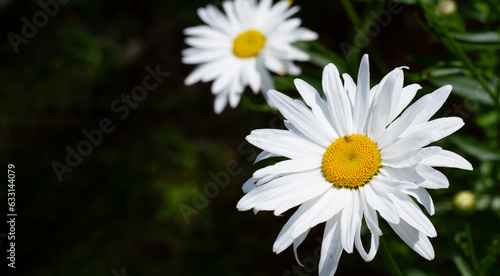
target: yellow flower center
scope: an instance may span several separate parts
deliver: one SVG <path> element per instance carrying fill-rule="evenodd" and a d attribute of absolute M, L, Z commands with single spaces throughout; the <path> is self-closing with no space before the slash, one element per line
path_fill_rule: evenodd
<path fill-rule="evenodd" d="M 256 56 L 265 45 L 265 38 L 263 34 L 257 31 L 253 30 L 249 30 L 238 35 L 234 41 L 233 47 L 233 51 L 236 56 L 242 58 L 248 58 Z"/>
<path fill-rule="evenodd" d="M 328 147 L 323 157 L 322 164 L 322 171 L 327 180 L 331 182 L 336 186 L 340 188 L 356 188 L 365 185 L 378 171 L 381 166 L 380 152 L 376 145 L 367 137 L 363 135 L 352 134 L 339 138 Z"/>

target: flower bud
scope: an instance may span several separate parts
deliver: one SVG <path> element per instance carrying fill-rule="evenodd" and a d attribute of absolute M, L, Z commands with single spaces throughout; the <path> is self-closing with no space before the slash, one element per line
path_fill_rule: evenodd
<path fill-rule="evenodd" d="M 457 10 L 457 4 L 452 0 L 442 0 L 440 1 L 439 2 L 437 8 L 438 14 L 446 16 L 455 13 Z"/>
<path fill-rule="evenodd" d="M 476 200 L 475 196 L 471 191 L 465 190 L 461 191 L 454 196 L 453 200 L 453 204 L 455 208 L 461 212 L 468 213 L 473 213 L 476 207 Z"/>

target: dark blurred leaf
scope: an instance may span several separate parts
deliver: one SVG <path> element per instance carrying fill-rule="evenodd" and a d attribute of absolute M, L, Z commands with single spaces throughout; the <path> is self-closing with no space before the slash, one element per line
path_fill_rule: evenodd
<path fill-rule="evenodd" d="M 489 112 L 481 115 L 479 116 L 478 117 L 476 121 L 479 126 L 486 128 L 494 126 L 497 122 L 498 122 L 499 118 L 497 110 L 493 110 Z M 497 131 L 499 130 L 497 129 L 493 129 Z"/>
<path fill-rule="evenodd" d="M 489 95 L 484 89 L 479 82 L 466 76 L 454 75 L 448 75 L 450 76 L 436 77 L 430 77 L 429 80 L 430 82 L 439 87 L 449 84 L 453 86 L 452 94 L 453 93 L 460 96 L 464 98 L 479 102 L 480 103 L 489 105 L 493 105 L 493 101 Z"/>
<path fill-rule="evenodd" d="M 267 104 L 257 104 L 253 102 L 247 97 L 244 94 L 241 98 L 241 102 L 240 103 L 242 110 L 247 111 L 269 112 L 273 111 L 272 110 L 272 108 Z"/>
<path fill-rule="evenodd" d="M 320 66 L 322 68 L 325 66 L 321 63 L 328 62 L 326 63 L 334 63 L 338 69 L 342 72 L 346 72 L 347 64 L 345 58 L 341 57 L 326 47 L 318 41 L 310 41 L 309 43 L 310 49 L 307 53 L 314 55 L 314 60 L 316 65 Z M 310 61 L 313 62 L 313 60 Z"/>
<path fill-rule="evenodd" d="M 435 78 L 447 76 L 454 75 L 467 72 L 468 71 L 462 68 L 432 68 L 428 70 L 428 71 L 429 76 Z"/>
<path fill-rule="evenodd" d="M 325 67 L 328 64 L 332 62 L 331 60 L 320 54 L 312 52 L 309 53 L 310 57 L 310 62 L 315 65 L 321 68 Z"/>
<path fill-rule="evenodd" d="M 471 276 L 475 275 L 472 271 L 470 267 L 460 255 L 455 255 L 453 258 L 453 260 L 457 268 L 462 276 Z"/>
<path fill-rule="evenodd" d="M 489 161 L 500 160 L 500 152 L 498 149 L 494 149 L 490 148 L 485 144 L 468 137 L 453 136 L 449 139 L 463 150 L 469 154 L 472 155 L 482 161 Z"/>
<path fill-rule="evenodd" d="M 391 2 L 399 3 L 410 4 L 414 4 L 417 2 L 414 0 L 394 0 Z"/>
<path fill-rule="evenodd" d="M 485 256 L 481 261 L 481 267 L 482 275 L 488 275 L 487 272 L 491 266 L 492 265 L 497 262 L 497 257 L 500 253 L 500 240 L 499 238 L 495 238 L 491 243 Z"/>
<path fill-rule="evenodd" d="M 485 46 L 489 46 L 500 47 L 500 33 L 494 32 L 486 32 L 482 33 L 467 33 L 463 34 L 459 33 L 451 33 L 452 36 L 458 41 L 462 43 L 476 45 Z"/>

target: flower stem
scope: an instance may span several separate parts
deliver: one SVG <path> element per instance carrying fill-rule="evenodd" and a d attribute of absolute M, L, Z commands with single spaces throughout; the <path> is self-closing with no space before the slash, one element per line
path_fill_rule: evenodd
<path fill-rule="evenodd" d="M 343 0 L 341 1 L 350 19 L 355 26 L 359 26 L 361 25 L 361 21 L 356 12 L 350 0 Z"/>
<path fill-rule="evenodd" d="M 391 254 L 383 237 L 380 237 L 381 249 L 382 257 L 385 264 L 389 270 L 390 274 L 394 276 L 403 276 L 402 272 L 400 270 Z"/>
<path fill-rule="evenodd" d="M 353 5 L 351 0 L 342 0 L 341 2 L 349 18 L 355 27 L 357 27 L 359 31 L 364 32 L 370 28 L 375 22 L 377 18 L 372 15 L 368 16 L 364 22 L 360 18 L 357 13 Z M 349 51 L 348 56 L 354 55 L 353 60 L 359 60 L 359 55 L 363 52 L 363 48 L 366 47 L 368 52 L 370 52 L 376 66 L 383 72 L 389 71 L 382 58 L 380 54 L 374 46 L 370 43 L 362 48 L 362 45 L 357 45 L 357 41 L 355 38 L 354 43 L 354 48 Z M 382 11 L 384 6 L 386 5 L 386 0 L 380 2 L 374 10 L 377 11 Z M 372 37 L 370 37 L 369 40 L 370 42 Z"/>
<path fill-rule="evenodd" d="M 476 254 L 473 241 L 472 236 L 471 230 L 470 223 L 467 221 L 465 225 L 467 241 L 469 246 L 470 255 L 473 265 L 475 271 L 478 272 L 479 272 L 479 263 Z"/>

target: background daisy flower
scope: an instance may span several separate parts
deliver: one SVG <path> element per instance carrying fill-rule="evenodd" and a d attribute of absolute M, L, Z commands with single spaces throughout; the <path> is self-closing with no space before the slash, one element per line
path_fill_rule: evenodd
<path fill-rule="evenodd" d="M 270 101 L 285 117 L 287 130 L 273 129 L 253 130 L 246 140 L 264 150 L 257 158 L 256 162 L 275 155 L 290 158 L 259 170 L 242 186 L 246 195 L 239 201 L 237 207 L 240 211 L 252 209 L 256 212 L 263 210 L 273 211 L 276 216 L 296 206 L 301 205 L 280 232 L 273 247 L 274 252 L 279 253 L 293 244 L 295 253 L 311 228 L 320 223 L 326 222 L 322 244 L 319 275 L 332 275 L 336 270 L 342 251 L 352 253 L 355 247 L 365 261 L 371 261 L 376 254 L 382 232 L 379 225 L 377 212 L 387 222 L 397 235 L 421 256 L 429 260 L 434 259 L 434 250 L 428 238 L 438 235 L 432 223 L 413 199 L 422 204 L 430 215 L 434 215 L 434 205 L 427 189 L 447 188 L 449 184 L 447 178 L 432 167 L 450 167 L 472 170 L 470 163 L 457 154 L 429 144 L 449 135 L 465 125 L 460 117 L 452 117 L 430 120 L 446 100 L 453 88 L 448 84 L 423 97 L 407 108 L 420 86 L 413 84 L 403 87 L 403 67 L 396 68 L 384 77 L 379 84 L 370 89 L 368 55 L 362 58 L 356 85 L 348 74 L 343 75 L 343 84 L 336 67 L 332 64 L 327 65 L 323 72 L 322 86 L 326 98 L 326 102 L 313 87 L 299 79 L 295 80 L 296 87 L 306 104 L 273 90 L 269 92 Z M 361 227 L 363 218 L 371 234 L 370 250 L 366 251 L 361 241 Z"/>
<path fill-rule="evenodd" d="M 198 15 L 207 25 L 185 28 L 184 33 L 188 36 L 185 41 L 191 48 L 186 49 L 182 52 L 183 56 L 182 62 L 189 64 L 200 64 L 185 80 L 185 85 L 190 85 L 200 81 L 204 82 L 213 81 L 211 91 L 216 96 L 214 104 L 215 113 L 221 113 L 229 101 L 229 105 L 234 108 L 238 105 L 241 95 L 248 84 L 255 94 L 260 91 L 265 92 L 274 87 L 269 71 L 282 75 L 288 73 L 294 75 L 300 74 L 300 68 L 294 65 L 293 61 L 309 61 L 309 55 L 291 44 L 298 41 L 314 40 L 318 37 L 316 33 L 300 26 L 301 20 L 297 18 L 289 18 L 299 10 L 298 6 L 290 7 L 289 1 L 280 1 L 273 5 L 271 0 L 263 0 L 259 2 L 246 0 L 223 1 L 223 13 L 212 5 L 198 9 Z"/>

